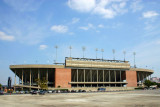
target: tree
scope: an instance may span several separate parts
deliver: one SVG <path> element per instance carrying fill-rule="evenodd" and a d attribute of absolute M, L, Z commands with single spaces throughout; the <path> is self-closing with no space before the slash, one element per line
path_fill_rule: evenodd
<path fill-rule="evenodd" d="M 145 80 L 144 85 L 147 85 L 145 86 L 150 87 L 152 84 L 153 83 L 149 80 Z"/>
<path fill-rule="evenodd" d="M 0 90 L 2 88 L 2 84 L 0 84 Z"/>
<path fill-rule="evenodd" d="M 48 82 L 44 76 L 42 79 L 42 80 L 38 79 L 34 80 L 37 82 L 38 86 L 40 86 L 40 89 L 45 90 L 49 89 L 48 88 L 47 82 L 48 84 Z"/>

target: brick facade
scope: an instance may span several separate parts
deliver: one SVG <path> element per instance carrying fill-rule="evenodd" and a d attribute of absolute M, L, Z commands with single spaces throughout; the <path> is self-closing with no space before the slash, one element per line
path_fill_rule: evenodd
<path fill-rule="evenodd" d="M 135 71 L 126 71 L 126 81 L 128 82 L 127 87 L 137 87 L 137 72 Z"/>
<path fill-rule="evenodd" d="M 56 89 L 59 85 L 61 88 L 71 88 L 71 84 L 68 83 L 71 82 L 71 69 L 61 68 L 55 68 L 55 87 Z"/>

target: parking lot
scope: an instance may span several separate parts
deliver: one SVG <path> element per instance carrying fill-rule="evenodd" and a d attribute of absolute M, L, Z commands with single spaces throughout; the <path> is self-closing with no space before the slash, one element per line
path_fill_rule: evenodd
<path fill-rule="evenodd" d="M 84 106 L 85 107 L 102 107 L 100 106 L 107 107 L 105 106 L 112 107 L 156 107 L 160 107 L 160 90 L 158 89 L 156 90 L 144 90 L 134 91 L 114 92 L 97 92 L 85 93 L 87 92 L 81 93 L 56 93 L 41 95 L 22 94 L 14 95 L 4 95 L 0 96 L 0 107 L 58 107 L 80 107 Z"/>

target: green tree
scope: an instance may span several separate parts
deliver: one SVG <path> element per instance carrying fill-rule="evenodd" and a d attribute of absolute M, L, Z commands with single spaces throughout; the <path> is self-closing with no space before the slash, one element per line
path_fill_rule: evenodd
<path fill-rule="evenodd" d="M 152 82 L 149 80 L 145 80 L 144 82 L 144 86 L 145 84 L 148 88 L 149 87 L 152 85 Z"/>
<path fill-rule="evenodd" d="M 2 88 L 2 84 L 0 82 L 0 90 Z"/>
<path fill-rule="evenodd" d="M 34 80 L 37 82 L 38 86 L 40 86 L 40 89 L 45 90 L 49 89 L 48 88 L 47 82 L 48 84 L 48 82 L 44 76 L 42 79 L 42 80 L 38 79 Z"/>

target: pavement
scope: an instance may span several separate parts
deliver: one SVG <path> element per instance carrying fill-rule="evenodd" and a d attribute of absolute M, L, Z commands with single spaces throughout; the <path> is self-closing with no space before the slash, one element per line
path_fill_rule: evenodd
<path fill-rule="evenodd" d="M 58 93 L 42 95 L 21 94 L 19 95 L 1 95 L 0 98 L 0 107 L 160 107 L 160 90 L 158 89 L 156 90 L 142 90 L 134 91 L 114 92 L 108 92 L 88 93 Z"/>

